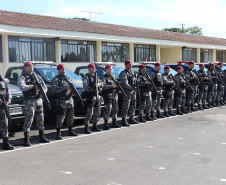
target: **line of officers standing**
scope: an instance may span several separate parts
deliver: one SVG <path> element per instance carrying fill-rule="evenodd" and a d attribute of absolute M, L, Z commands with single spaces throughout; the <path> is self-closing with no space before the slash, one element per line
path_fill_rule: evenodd
<path fill-rule="evenodd" d="M 105 68 L 106 74 L 100 77 L 95 74 L 95 64 L 88 64 L 88 72 L 83 78 L 83 82 L 86 113 L 84 122 L 85 126 L 84 133 L 89 134 L 93 132 L 100 132 L 101 130 L 97 125 L 101 112 L 101 103 L 103 98 L 105 103 L 104 122 L 104 130 L 109 130 L 109 120 L 112 116 L 112 128 L 128 127 L 132 124 L 139 124 L 139 122 L 153 121 L 159 118 L 162 118 L 190 113 L 197 110 L 194 106 L 196 96 L 198 91 L 197 101 L 199 110 L 207 109 L 225 104 L 224 99 L 224 85 L 225 73 L 220 69 L 224 66 L 222 62 L 217 63 L 219 67 L 216 72 L 214 63 L 209 63 L 210 69 L 205 73 L 203 64 L 198 65 L 200 69 L 198 72 L 194 71 L 194 61 L 188 63 L 189 69 L 183 73 L 183 69 L 180 65 L 176 68 L 177 74 L 174 76 L 170 75 L 170 66 L 164 66 L 164 74 L 161 74 L 161 64 L 157 62 L 155 66 L 156 71 L 147 76 L 146 67 L 143 63 L 139 67 L 139 72 L 136 76 L 132 71 L 132 62 L 128 59 L 125 63 L 125 69 L 119 74 L 120 84 L 112 72 L 112 66 L 108 63 Z M 24 133 L 24 146 L 31 146 L 29 134 L 32 123 L 35 117 L 36 124 L 39 131 L 39 141 L 42 143 L 49 143 L 49 141 L 44 135 L 44 125 L 43 102 L 42 96 L 33 75 L 34 68 L 32 62 L 29 61 L 24 64 L 25 73 L 18 78 L 18 85 L 24 96 L 24 113 L 25 117 L 23 129 Z M 68 136 L 78 136 L 73 130 L 74 114 L 74 107 L 73 96 L 75 96 L 65 78 L 65 66 L 62 64 L 57 65 L 58 75 L 52 79 L 52 90 L 57 96 L 57 103 L 56 140 L 62 140 L 61 129 L 65 120 L 68 127 Z M 4 109 L 0 108 L 0 132 L 3 138 L 3 150 L 12 150 L 15 148 L 9 143 L 8 136 L 8 120 Z M 9 106 L 11 100 L 11 95 L 4 79 L 0 77 L 0 92 Z M 123 98 L 121 113 L 122 120 L 121 125 L 117 124 L 117 116 L 119 111 L 118 102 L 119 94 L 122 94 Z M 134 119 L 135 114 L 137 93 L 139 100 L 139 121 Z M 47 86 L 39 75 L 37 75 L 45 92 L 47 92 Z M 175 114 L 172 110 L 174 102 L 174 98 L 176 98 L 176 106 L 177 110 Z M 164 113 L 160 113 L 162 96 L 164 97 L 163 104 Z M 93 124 L 92 131 L 88 128 L 91 121 Z M 67 76 L 70 82 L 72 82 L 71 78 Z M 3 102 L 0 98 L 0 104 Z M 129 120 L 126 119 L 129 115 Z"/>

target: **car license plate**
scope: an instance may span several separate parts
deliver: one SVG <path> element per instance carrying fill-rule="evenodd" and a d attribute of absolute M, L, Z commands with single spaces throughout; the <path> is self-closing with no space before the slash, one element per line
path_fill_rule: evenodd
<path fill-rule="evenodd" d="M 22 114 L 23 113 L 22 108 L 15 108 L 8 110 L 10 111 L 10 115 L 15 115 Z"/>

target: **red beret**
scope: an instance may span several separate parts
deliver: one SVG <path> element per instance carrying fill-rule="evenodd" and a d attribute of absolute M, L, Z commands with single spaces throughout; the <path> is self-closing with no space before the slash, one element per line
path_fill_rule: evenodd
<path fill-rule="evenodd" d="M 170 69 L 170 66 L 166 66 L 165 65 L 164 70 L 169 69 Z"/>
<path fill-rule="evenodd" d="M 209 63 L 210 66 L 214 66 L 214 63 Z"/>
<path fill-rule="evenodd" d="M 204 66 L 204 64 L 199 64 L 199 67 Z"/>
<path fill-rule="evenodd" d="M 60 64 L 57 66 L 57 70 L 59 70 L 63 68 L 64 68 L 64 64 Z"/>
<path fill-rule="evenodd" d="M 95 68 L 95 64 L 92 63 L 88 65 L 88 68 Z"/>
<path fill-rule="evenodd" d="M 131 60 L 126 60 L 126 62 L 124 64 L 126 65 L 133 62 L 129 61 Z"/>
<path fill-rule="evenodd" d="M 155 66 L 160 66 L 162 64 L 158 62 L 157 63 L 156 61 Z"/>
<path fill-rule="evenodd" d="M 219 65 L 223 65 L 223 62 L 218 62 L 220 63 L 216 63 Z"/>
<path fill-rule="evenodd" d="M 143 64 L 142 63 L 139 67 L 140 69 L 144 67 L 147 67 Z"/>
<path fill-rule="evenodd" d="M 178 70 L 182 69 L 182 66 L 178 66 L 177 65 L 176 70 Z"/>
<path fill-rule="evenodd" d="M 194 61 L 190 61 L 189 60 L 188 65 L 194 64 Z"/>
<path fill-rule="evenodd" d="M 24 63 L 24 68 L 25 68 L 30 65 L 33 65 L 31 61 L 28 61 Z"/>
<path fill-rule="evenodd" d="M 109 64 L 108 63 L 105 67 L 105 70 L 110 69 L 108 68 L 113 67 Z"/>

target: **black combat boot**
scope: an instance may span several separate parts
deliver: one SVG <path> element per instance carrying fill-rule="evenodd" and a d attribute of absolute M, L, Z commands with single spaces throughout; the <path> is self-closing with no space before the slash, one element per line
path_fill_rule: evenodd
<path fill-rule="evenodd" d="M 131 116 L 129 120 L 129 124 L 139 124 L 139 122 L 135 120 L 133 116 Z"/>
<path fill-rule="evenodd" d="M 55 129 L 57 130 L 56 135 L 56 139 L 58 140 L 62 140 L 61 129 L 59 128 Z"/>
<path fill-rule="evenodd" d="M 3 150 L 14 150 L 14 148 L 9 142 L 8 137 L 4 138 L 3 139 Z"/>
<path fill-rule="evenodd" d="M 198 104 L 198 110 L 204 110 L 202 106 L 200 105 L 202 104 Z"/>
<path fill-rule="evenodd" d="M 206 104 L 202 104 L 204 105 L 203 108 L 204 109 L 209 109 L 209 108 Z"/>
<path fill-rule="evenodd" d="M 84 133 L 87 134 L 91 134 L 91 130 L 90 132 L 89 127 L 88 125 L 85 125 Z"/>
<path fill-rule="evenodd" d="M 117 124 L 115 117 L 112 121 L 112 128 L 120 128 L 121 126 Z"/>
<path fill-rule="evenodd" d="M 190 105 L 187 106 L 187 111 L 188 113 L 192 113 Z"/>
<path fill-rule="evenodd" d="M 93 132 L 101 132 L 101 128 L 100 130 L 97 126 L 97 123 L 93 123 L 92 133 Z"/>
<path fill-rule="evenodd" d="M 181 110 L 182 113 L 184 114 L 188 114 L 188 112 L 184 106 Z"/>
<path fill-rule="evenodd" d="M 173 110 L 169 110 L 168 114 L 171 116 L 176 116 L 176 114 L 171 111 Z"/>
<path fill-rule="evenodd" d="M 24 132 L 24 146 L 27 147 L 31 146 L 30 140 L 29 137 L 29 133 L 28 132 Z"/>
<path fill-rule="evenodd" d="M 42 143 L 49 143 L 50 142 L 44 135 L 44 130 L 39 130 L 39 142 Z"/>
<path fill-rule="evenodd" d="M 218 104 L 217 106 L 215 102 L 212 102 L 212 106 L 214 107 L 218 107 Z"/>
<path fill-rule="evenodd" d="M 157 111 L 157 118 L 165 118 L 165 116 L 164 116 L 159 112 L 161 111 Z"/>
<path fill-rule="evenodd" d="M 122 124 L 120 124 L 124 127 L 129 127 L 131 125 L 127 122 L 126 118 L 122 118 Z"/>
<path fill-rule="evenodd" d="M 219 100 L 216 100 L 215 103 L 218 107 L 219 105 L 220 107 Z"/>
<path fill-rule="evenodd" d="M 167 113 L 169 112 L 164 112 L 164 116 L 166 117 L 170 117 L 171 116 Z"/>
<path fill-rule="evenodd" d="M 208 102 L 208 106 L 209 108 L 213 108 L 212 103 L 210 102 Z"/>
<path fill-rule="evenodd" d="M 191 104 L 191 111 L 197 111 L 199 110 L 195 108 L 194 105 L 195 104 Z"/>
<path fill-rule="evenodd" d="M 109 126 L 108 125 L 108 120 L 104 120 L 104 130 L 110 130 Z"/>
<path fill-rule="evenodd" d="M 183 113 L 182 113 L 180 108 L 177 108 L 177 115 L 183 115 Z"/>
<path fill-rule="evenodd" d="M 221 100 L 220 103 L 222 106 L 225 105 L 223 100 Z"/>
<path fill-rule="evenodd" d="M 157 119 L 154 114 L 154 112 L 151 112 L 151 117 L 153 120 L 157 120 Z"/>
<path fill-rule="evenodd" d="M 146 114 L 146 121 L 154 121 L 154 120 L 150 115 Z"/>
<path fill-rule="evenodd" d="M 141 113 L 139 117 L 139 122 L 141 123 L 145 123 L 146 121 Z"/>
<path fill-rule="evenodd" d="M 74 132 L 72 126 L 69 126 L 68 129 L 68 136 L 78 136 L 78 134 Z"/>

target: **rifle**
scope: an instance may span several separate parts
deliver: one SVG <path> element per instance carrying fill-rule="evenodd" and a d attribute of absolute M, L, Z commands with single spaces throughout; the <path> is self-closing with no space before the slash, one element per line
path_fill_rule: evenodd
<path fill-rule="evenodd" d="M 210 79 L 209 75 L 204 72 L 203 73 L 205 76 L 206 77 L 210 80 L 212 86 L 214 87 L 215 85 L 211 78 Z"/>
<path fill-rule="evenodd" d="M 100 97 L 98 85 L 98 80 L 97 71 L 95 74 L 95 82 L 96 86 L 95 84 L 96 92 L 96 99 L 98 103 L 100 101 Z"/>
<path fill-rule="evenodd" d="M 43 98 L 45 102 L 48 106 L 49 109 L 51 109 L 50 103 L 48 98 L 42 86 L 42 85 L 37 76 L 36 73 L 33 73 L 33 76 L 36 82 L 35 85 L 37 85 Z"/>
<path fill-rule="evenodd" d="M 176 80 L 174 76 L 171 74 L 170 75 L 171 77 L 176 84 L 178 88 L 179 95 L 181 95 L 181 89 L 179 84 Z"/>
<path fill-rule="evenodd" d="M 70 82 L 66 75 L 64 75 L 65 79 L 65 80 L 69 85 L 72 90 L 72 94 L 73 92 L 79 100 L 84 107 L 84 104 L 80 95 L 79 94 L 79 93 L 76 88 L 73 82 Z"/>
<path fill-rule="evenodd" d="M 219 73 L 215 70 L 217 69 L 214 69 L 215 72 L 223 85 L 224 87 L 225 85 L 225 84 Z"/>
<path fill-rule="evenodd" d="M 195 70 L 193 71 L 198 77 L 202 88 L 205 89 L 205 86 L 203 81 L 200 75 L 200 73 L 199 73 Z"/>
<path fill-rule="evenodd" d="M 150 78 L 150 77 L 145 71 L 145 76 L 147 79 L 152 85 L 157 96 L 160 97 L 161 97 L 161 95 L 158 90 L 154 83 L 152 78 Z"/>
<path fill-rule="evenodd" d="M 181 73 L 181 76 L 186 82 L 189 87 L 190 91 L 194 92 L 193 91 L 193 89 L 190 83 L 186 78 L 183 73 L 182 75 Z"/>
<path fill-rule="evenodd" d="M 120 91 L 122 91 L 123 95 L 127 98 L 127 95 L 119 82 L 111 75 L 111 77 L 115 84 L 119 87 Z"/>
<path fill-rule="evenodd" d="M 3 109 L 4 110 L 5 110 L 6 117 L 8 118 L 8 124 L 11 124 L 11 118 L 8 106 L 6 105 L 6 101 L 3 95 L 1 94 L 0 93 L 0 98 L 2 102 L 1 104 L 0 104 Z"/>
<path fill-rule="evenodd" d="M 140 101 L 141 95 L 140 94 L 140 90 L 137 80 L 136 76 L 134 75 L 136 80 L 135 81 L 138 93 L 138 98 Z"/>

